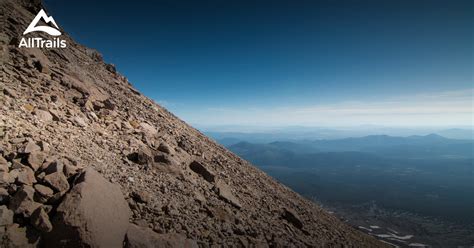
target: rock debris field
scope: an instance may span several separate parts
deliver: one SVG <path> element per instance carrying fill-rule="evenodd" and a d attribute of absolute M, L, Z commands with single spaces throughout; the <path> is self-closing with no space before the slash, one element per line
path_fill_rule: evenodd
<path fill-rule="evenodd" d="M 205 136 L 133 88 L 132 84 L 110 64 L 104 62 L 99 52 L 76 43 L 65 33 L 60 37 L 67 40 L 67 48 L 53 49 L 18 48 L 18 42 L 27 26 L 43 6 L 39 1 L 0 0 L 1 18 L 0 49 L 0 247 L 380 247 L 385 245 L 348 226 L 318 206 L 294 192 Z M 48 34 L 38 32 L 30 34 L 48 39 Z"/>

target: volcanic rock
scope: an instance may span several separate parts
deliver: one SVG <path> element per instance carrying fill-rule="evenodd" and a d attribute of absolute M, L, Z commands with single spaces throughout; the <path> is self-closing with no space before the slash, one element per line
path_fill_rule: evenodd
<path fill-rule="evenodd" d="M 202 177 L 207 181 L 213 183 L 215 180 L 215 174 L 206 168 L 202 163 L 197 161 L 193 161 L 190 165 L 190 169 L 194 172 L 198 174 Z"/>
<path fill-rule="evenodd" d="M 31 224 L 38 230 L 44 232 L 50 232 L 53 228 L 53 227 L 49 219 L 49 217 L 45 210 L 41 207 L 38 207 L 32 214 L 30 218 Z"/>
<path fill-rule="evenodd" d="M 69 189 L 69 184 L 66 177 L 65 176 L 62 172 L 54 172 L 56 173 L 49 174 L 44 177 L 44 181 L 50 185 L 54 190 L 59 191 L 65 191 Z"/>
<path fill-rule="evenodd" d="M 220 197 L 222 198 L 233 205 L 234 206 L 238 208 L 240 208 L 242 207 L 238 199 L 233 195 L 230 187 L 222 181 L 220 180 L 219 179 L 216 183 L 216 188 Z"/>
<path fill-rule="evenodd" d="M 119 186 L 112 184 L 105 179 L 97 172 L 91 168 L 87 168 L 78 178 L 75 184 L 59 206 L 56 214 L 53 220 L 53 231 L 46 236 L 45 244 L 49 247 L 58 247 L 62 246 L 75 247 L 121 247 L 128 227 L 128 220 L 130 216 L 130 211 L 126 202 L 120 190 Z"/>
<path fill-rule="evenodd" d="M 5 206 L 3 205 L 1 206 L 0 207 L 0 227 L 8 225 L 13 224 L 13 215 L 14 215 L 13 211 L 12 211 Z"/>

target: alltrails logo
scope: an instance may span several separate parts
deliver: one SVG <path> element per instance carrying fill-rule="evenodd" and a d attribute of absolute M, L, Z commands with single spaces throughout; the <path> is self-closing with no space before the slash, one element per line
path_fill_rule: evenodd
<path fill-rule="evenodd" d="M 38 32 L 38 31 L 47 33 L 52 36 L 60 36 L 61 34 L 58 26 L 52 17 L 47 15 L 42 8 L 24 32 L 23 35 L 33 32 Z M 19 47 L 34 48 L 64 48 L 67 46 L 66 41 L 59 38 L 53 38 L 52 40 L 39 37 L 37 38 L 25 38 L 23 37 L 20 42 Z M 55 27 L 47 26 L 42 26 L 38 25 L 38 21 L 43 20 L 47 24 L 51 23 Z"/>

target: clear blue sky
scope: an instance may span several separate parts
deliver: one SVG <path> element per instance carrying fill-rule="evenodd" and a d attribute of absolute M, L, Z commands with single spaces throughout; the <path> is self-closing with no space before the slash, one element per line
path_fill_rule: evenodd
<path fill-rule="evenodd" d="M 113 63 L 142 92 L 193 124 L 208 125 L 215 124 L 276 125 L 358 125 L 363 124 L 426 125 L 435 122 L 440 125 L 472 125 L 473 51 L 473 0 L 441 1 L 416 0 L 402 1 L 293 1 L 218 0 L 212 1 L 173 0 L 163 1 L 94 1 L 90 0 L 72 1 L 46 0 L 46 6 L 59 25 L 79 42 L 100 51 L 107 62 Z"/>

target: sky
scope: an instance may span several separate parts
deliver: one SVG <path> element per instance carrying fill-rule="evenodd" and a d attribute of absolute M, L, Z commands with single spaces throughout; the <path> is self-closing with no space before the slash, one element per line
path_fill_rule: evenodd
<path fill-rule="evenodd" d="M 218 0 L 208 1 L 177 0 L 155 1 L 96 1 L 88 0 L 74 1 L 46 0 L 47 9 L 61 28 L 77 41 L 102 53 L 106 62 L 115 64 L 120 72 L 128 78 L 136 88 L 189 123 L 202 126 L 209 125 L 305 125 L 309 126 L 358 125 L 442 126 L 473 125 L 473 46 L 474 0 L 443 1 L 429 0 L 371 1 L 357 0 L 293 1 Z"/>

